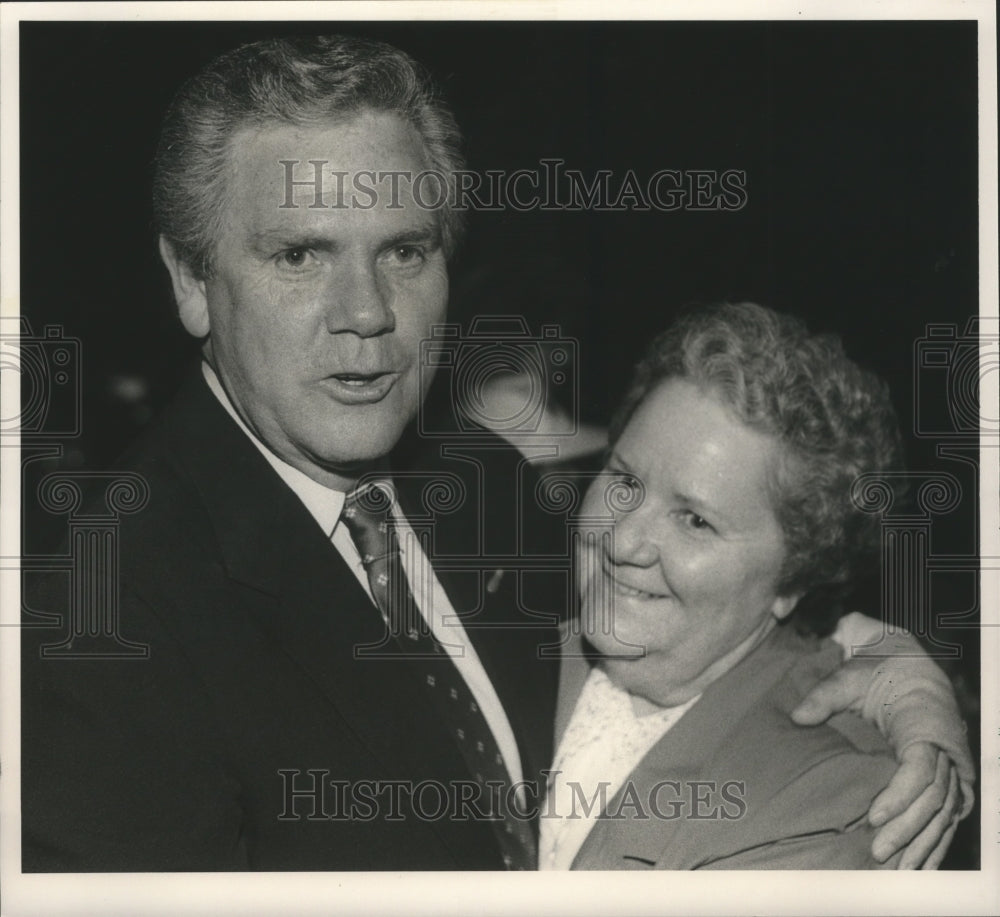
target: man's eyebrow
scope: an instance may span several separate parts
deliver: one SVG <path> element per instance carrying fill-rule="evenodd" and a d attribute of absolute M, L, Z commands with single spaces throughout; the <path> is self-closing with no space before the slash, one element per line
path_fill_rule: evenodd
<path fill-rule="evenodd" d="M 287 248 L 298 247 L 322 250 L 328 250 L 334 247 L 334 243 L 328 238 L 311 234 L 303 234 L 301 230 L 290 227 L 288 228 L 271 228 L 251 233 L 248 237 L 248 244 L 255 248 L 270 248 L 274 247 Z"/>
<path fill-rule="evenodd" d="M 387 249 L 406 244 L 422 243 L 436 245 L 441 245 L 441 232 L 439 226 L 435 223 L 428 224 L 399 232 L 388 238 L 384 243 L 384 247 Z"/>
<path fill-rule="evenodd" d="M 305 233 L 300 229 L 276 227 L 257 231 L 250 234 L 248 238 L 249 246 L 256 249 L 287 248 L 307 248 L 319 251 L 331 251 L 337 247 L 338 243 L 328 236 Z M 439 246 L 441 242 L 441 232 L 436 223 L 429 223 L 393 234 L 380 243 L 380 248 L 389 249 L 400 245 L 421 243 Z"/>

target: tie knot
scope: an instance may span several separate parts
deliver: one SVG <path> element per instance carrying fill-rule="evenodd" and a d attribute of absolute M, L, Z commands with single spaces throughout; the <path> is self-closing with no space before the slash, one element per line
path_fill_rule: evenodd
<path fill-rule="evenodd" d="M 343 514 L 344 518 L 354 518 L 358 516 L 369 517 L 384 520 L 388 515 L 396 499 L 395 491 L 392 482 L 386 479 L 379 479 L 373 481 L 369 481 L 347 494 L 344 504 Z"/>

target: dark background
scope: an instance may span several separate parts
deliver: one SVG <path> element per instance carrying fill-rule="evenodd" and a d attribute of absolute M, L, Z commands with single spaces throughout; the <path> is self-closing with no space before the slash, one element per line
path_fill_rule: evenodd
<path fill-rule="evenodd" d="M 739 212 L 504 212 L 471 214 L 468 238 L 452 271 L 452 319 L 465 320 L 477 313 L 525 315 L 533 328 L 554 321 L 580 343 L 581 420 L 605 424 L 644 345 L 685 303 L 723 298 L 754 300 L 802 315 L 813 329 L 841 333 L 849 354 L 889 379 L 907 441 L 909 468 L 954 473 L 964 490 L 960 507 L 934 521 L 932 553 L 975 557 L 977 506 L 974 463 L 937 455 L 937 447 L 953 438 L 916 436 L 914 392 L 946 428 L 949 371 L 914 373 L 914 350 L 928 323 L 954 323 L 960 334 L 977 310 L 977 68 L 975 23 L 530 23 L 233 24 L 229 23 L 21 23 L 21 309 L 36 333 L 54 323 L 80 342 L 81 433 L 61 439 L 62 457 L 36 463 L 36 470 L 106 468 L 171 394 L 198 356 L 174 315 L 167 277 L 156 253 L 149 200 L 150 166 L 161 114 L 180 82 L 217 54 L 245 41 L 280 33 L 338 31 L 382 38 L 410 52 L 435 73 L 466 135 L 469 166 L 475 170 L 537 168 L 540 158 L 557 157 L 589 176 L 601 168 L 646 177 L 660 169 L 745 169 L 749 202 Z M 961 658 L 949 664 L 977 736 L 979 648 L 974 578 L 967 569 L 934 580 L 934 612 L 962 617 L 934 625 L 944 642 L 960 646 Z M 978 863 L 978 818 L 966 820 L 947 863 L 965 869 Z M 28 546 L 65 524 L 25 501 Z"/>

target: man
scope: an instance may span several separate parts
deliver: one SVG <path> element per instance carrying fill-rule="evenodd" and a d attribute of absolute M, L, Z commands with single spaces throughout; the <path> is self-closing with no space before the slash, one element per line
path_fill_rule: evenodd
<path fill-rule="evenodd" d="M 203 369 L 122 463 L 149 486 L 149 506 L 123 521 L 119 534 L 121 623 L 129 639 L 149 646 L 148 659 L 53 659 L 42 656 L 45 633 L 25 632 L 23 707 L 23 858 L 26 871 L 534 868 L 538 800 L 552 753 L 558 619 L 568 611 L 563 578 L 517 572 L 518 558 L 558 553 L 559 521 L 534 506 L 534 484 L 513 450 L 477 432 L 445 447 L 416 435 L 412 426 L 431 377 L 421 363 L 421 343 L 445 316 L 449 258 L 461 233 L 457 213 L 428 204 L 414 177 L 426 173 L 450 176 L 460 165 L 457 128 L 412 60 L 387 45 L 341 38 L 259 42 L 223 56 L 184 88 L 168 114 L 158 155 L 155 198 L 163 254 L 185 329 L 203 342 Z M 937 858 L 955 806 L 947 762 L 917 729 L 892 739 L 908 761 L 882 808 L 901 817 L 887 841 L 891 852 L 919 833 L 915 856 Z M 825 689 L 860 704 L 872 670 L 855 665 L 855 676 Z M 50 588 L 31 607 L 61 612 L 57 592 Z M 937 735 L 956 723 L 934 721 L 931 737 L 951 750 L 962 744 Z"/>

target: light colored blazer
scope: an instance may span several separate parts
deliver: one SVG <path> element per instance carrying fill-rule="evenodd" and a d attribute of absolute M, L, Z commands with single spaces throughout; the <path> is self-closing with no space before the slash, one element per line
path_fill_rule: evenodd
<path fill-rule="evenodd" d="M 821 676 L 836 667 L 842 651 L 833 641 L 802 637 L 780 625 L 746 658 L 719 679 L 642 760 L 596 824 L 573 862 L 572 869 L 862 869 L 895 867 L 895 858 L 881 865 L 869 854 L 873 832 L 866 819 L 870 803 L 889 781 L 897 766 L 886 743 L 874 727 L 852 714 L 839 714 L 820 727 L 799 727 L 787 715 Z M 569 652 L 564 657 L 556 736 L 561 738 L 590 667 L 586 660 Z M 641 805 L 620 805 L 630 782 Z M 655 809 L 648 804 L 651 791 L 666 780 L 675 782 L 654 793 Z"/>

